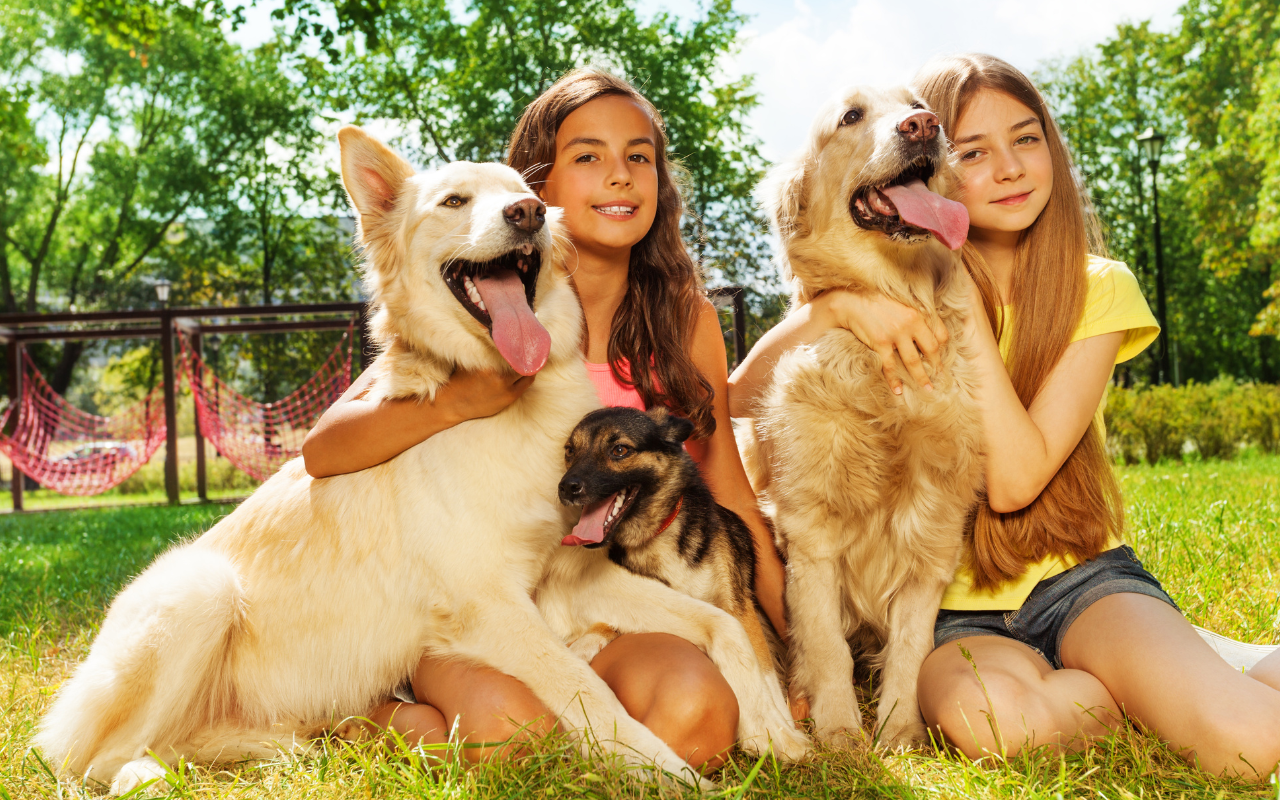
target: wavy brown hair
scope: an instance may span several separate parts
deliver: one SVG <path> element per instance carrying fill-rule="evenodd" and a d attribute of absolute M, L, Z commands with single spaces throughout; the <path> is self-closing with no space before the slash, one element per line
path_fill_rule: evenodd
<path fill-rule="evenodd" d="M 966 54 L 934 60 L 915 77 L 915 89 L 937 114 L 945 131 L 953 131 L 970 100 L 981 90 L 1002 92 L 1033 111 L 1042 125 L 1052 162 L 1053 187 L 1043 212 L 1021 235 L 1017 245 L 1010 302 L 1013 309 L 1008 367 L 1012 384 L 1022 404 L 1028 408 L 1065 352 L 1082 318 L 1088 291 L 1086 268 L 1089 252 L 1104 254 L 1101 229 L 1063 139 L 1042 96 L 1026 76 L 1008 63 L 985 54 Z M 1121 493 L 1105 451 L 1102 432 L 1096 419 L 1038 497 L 1025 508 L 1009 513 L 994 512 L 983 497 L 974 511 L 969 562 L 976 589 L 987 589 L 1023 575 L 1028 565 L 1051 555 L 1072 555 L 1079 563 L 1095 558 L 1105 547 L 1110 535 L 1123 529 Z M 984 304 L 989 310 L 998 307 L 993 281 L 986 264 L 973 246 L 967 244 L 961 256 L 984 294 Z M 991 315 L 998 339 L 1004 332 L 1003 314 Z"/>
<path fill-rule="evenodd" d="M 628 82 L 599 68 L 585 67 L 567 73 L 525 108 L 509 142 L 507 164 L 520 172 L 533 189 L 539 192 L 556 159 L 556 134 L 567 116 L 593 99 L 609 96 L 626 96 L 649 114 L 655 133 L 658 190 L 656 218 L 646 236 L 631 249 L 627 291 L 613 318 L 607 353 L 614 378 L 635 387 L 646 406 L 667 405 L 695 423 L 694 437 L 706 437 L 716 429 L 712 405 L 714 390 L 689 357 L 697 318 L 706 300 L 701 278 L 679 232 L 683 206 L 679 189 L 672 176 L 666 153 L 668 141 L 663 119 L 655 107 Z M 619 363 L 624 358 L 629 364 L 630 378 L 620 372 Z"/>

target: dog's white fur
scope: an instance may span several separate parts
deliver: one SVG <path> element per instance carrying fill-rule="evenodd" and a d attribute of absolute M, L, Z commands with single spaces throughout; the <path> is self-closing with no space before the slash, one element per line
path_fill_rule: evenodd
<path fill-rule="evenodd" d="M 503 165 L 459 163 L 417 175 L 405 162 L 356 128 L 340 132 L 344 183 L 359 215 L 368 289 L 381 305 L 373 330 L 384 348 L 371 396 L 431 398 L 453 369 L 506 369 L 487 332 L 454 298 L 441 277 L 441 266 L 454 256 L 483 261 L 532 241 L 544 258 L 534 307 L 553 344 L 548 362 L 521 398 L 499 414 L 451 427 L 378 467 L 322 480 L 311 480 L 299 459 L 291 462 L 209 532 L 162 555 L 116 597 L 86 660 L 61 689 L 35 740 L 61 774 L 102 782 L 120 794 L 164 773 L 156 759 L 222 762 L 305 749 L 307 739 L 349 716 L 365 715 L 411 672 L 424 652 L 474 660 L 521 679 L 574 732 L 594 728 L 593 740 L 630 762 L 693 776 L 685 761 L 627 713 L 602 680 L 563 645 L 601 620 L 623 631 L 666 631 L 685 637 L 709 653 L 740 699 L 742 744 L 754 752 L 773 744 L 784 758 L 803 755 L 808 741 L 792 728 L 777 679 L 757 662 L 744 630 L 728 614 L 622 570 L 601 554 L 560 546 L 578 511 L 559 505 L 557 491 L 567 434 L 599 402 L 581 361 L 581 309 L 563 270 L 557 212 L 531 240 L 503 222 L 502 208 L 531 194 L 517 174 Z M 471 199 L 461 210 L 441 205 L 451 194 Z"/>
<path fill-rule="evenodd" d="M 908 166 L 899 150 L 898 124 L 918 101 L 908 90 L 856 88 L 844 92 L 818 115 L 804 153 L 773 170 L 760 193 L 783 243 L 781 268 L 793 282 L 796 305 L 830 288 L 847 287 L 880 293 L 918 310 L 927 319 L 941 319 L 951 337 L 941 350 L 941 370 L 932 376 L 933 393 L 925 392 L 907 377 L 903 396 L 895 397 L 883 376 L 880 358 L 845 329 L 831 330 L 811 346 L 795 349 L 780 360 L 752 426 L 740 427 L 749 473 L 774 520 L 788 559 L 786 594 L 792 629 L 793 688 L 809 698 L 819 738 L 837 745 L 849 743 L 844 734 L 861 730 L 849 643 L 883 649 L 873 661 L 881 665 L 877 730 L 880 743 L 899 747 L 925 735 L 915 692 L 918 671 L 933 642 L 933 626 L 943 590 L 951 578 L 960 556 L 965 517 L 981 481 L 980 424 L 975 397 L 975 374 L 960 338 L 962 294 L 955 276 L 960 260 L 930 236 L 901 241 L 856 226 L 849 211 L 850 198 L 860 187 L 881 186 Z M 842 115 L 857 107 L 865 113 L 859 124 L 841 125 Z M 945 194 L 945 163 L 930 188 Z"/>

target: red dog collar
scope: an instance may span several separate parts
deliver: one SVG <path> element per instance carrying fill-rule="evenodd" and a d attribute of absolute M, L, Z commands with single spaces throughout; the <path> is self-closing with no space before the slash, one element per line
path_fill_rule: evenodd
<path fill-rule="evenodd" d="M 657 530 L 651 537 L 651 540 L 662 534 L 668 528 L 672 525 L 679 514 L 683 503 L 683 497 L 681 497 L 674 509 Z"/>

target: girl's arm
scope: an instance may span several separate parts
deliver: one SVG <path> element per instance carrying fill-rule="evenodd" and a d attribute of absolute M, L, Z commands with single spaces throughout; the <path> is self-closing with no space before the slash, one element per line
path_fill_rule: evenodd
<path fill-rule="evenodd" d="M 727 392 L 728 375 L 724 342 L 717 312 L 708 300 L 702 310 L 695 328 L 692 355 L 695 365 L 716 392 L 713 400 L 716 429 L 706 443 L 706 454 L 700 467 L 718 503 L 738 514 L 751 531 L 756 553 L 755 589 L 757 598 L 776 631 L 785 641 L 787 632 L 783 595 L 784 585 L 784 568 L 743 467 L 731 425 Z"/>
<path fill-rule="evenodd" d="M 534 378 L 508 373 L 456 371 L 437 392 L 434 403 L 416 399 L 370 400 L 367 396 L 377 370 L 366 370 L 322 416 L 306 437 L 302 450 L 306 470 L 312 477 L 319 478 L 356 471 L 382 463 L 426 439 L 463 421 L 493 415 L 514 402 L 530 385 Z"/>
<path fill-rule="evenodd" d="M 984 428 L 983 439 L 987 460 L 986 477 L 989 506 L 996 512 L 1006 513 L 1020 510 L 1035 500 L 1081 440 L 1098 409 L 1125 335 L 1123 331 L 1093 336 L 1070 344 L 1029 407 L 1024 407 L 1015 392 L 975 286 L 965 273 L 962 279 L 970 282 L 970 309 L 963 334 L 975 347 L 975 363 L 978 369 L 978 395 Z"/>
<path fill-rule="evenodd" d="M 845 328 L 882 357 L 884 375 L 897 395 L 902 393 L 902 380 L 898 373 L 899 358 L 917 384 L 931 389 L 921 354 L 938 369 L 938 349 L 947 337 L 945 329 L 938 320 L 932 326 L 913 309 L 876 293 L 863 293 L 846 290 L 831 290 L 789 312 L 784 319 L 761 337 L 729 380 L 730 412 L 733 417 L 753 417 L 755 405 L 769 384 L 774 367 L 785 353 L 798 346 L 810 344 L 834 327 Z"/>

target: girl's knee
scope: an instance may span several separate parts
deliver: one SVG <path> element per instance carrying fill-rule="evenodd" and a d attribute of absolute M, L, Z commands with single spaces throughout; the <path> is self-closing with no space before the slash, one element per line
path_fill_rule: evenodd
<path fill-rule="evenodd" d="M 556 717 L 523 683 L 516 679 L 496 673 L 486 679 L 476 681 L 472 694 L 468 698 L 459 727 L 468 745 L 463 751 L 470 761 L 516 757 L 527 752 L 527 743 L 556 730 Z"/>
<path fill-rule="evenodd" d="M 986 669 L 979 680 L 972 670 L 956 669 L 934 674 L 921 676 L 921 710 L 926 723 L 951 746 L 974 759 L 1001 752 L 1009 756 L 1016 754 L 1037 729 L 1043 730 L 1048 724 L 1043 699 L 1024 677 L 998 669 Z"/>
<path fill-rule="evenodd" d="M 698 768 L 714 769 L 721 765 L 725 757 L 736 741 L 739 718 L 738 701 L 730 686 L 713 666 L 708 670 L 700 670 L 674 675 L 658 684 L 650 711 L 641 721 L 692 765 Z"/>
<path fill-rule="evenodd" d="M 406 744 L 412 746 L 422 743 L 433 743 L 446 741 L 448 732 L 443 715 L 435 708 L 425 704 L 398 702 L 389 702 L 377 708 L 370 716 L 369 720 L 378 732 L 393 733 L 403 738 Z"/>

